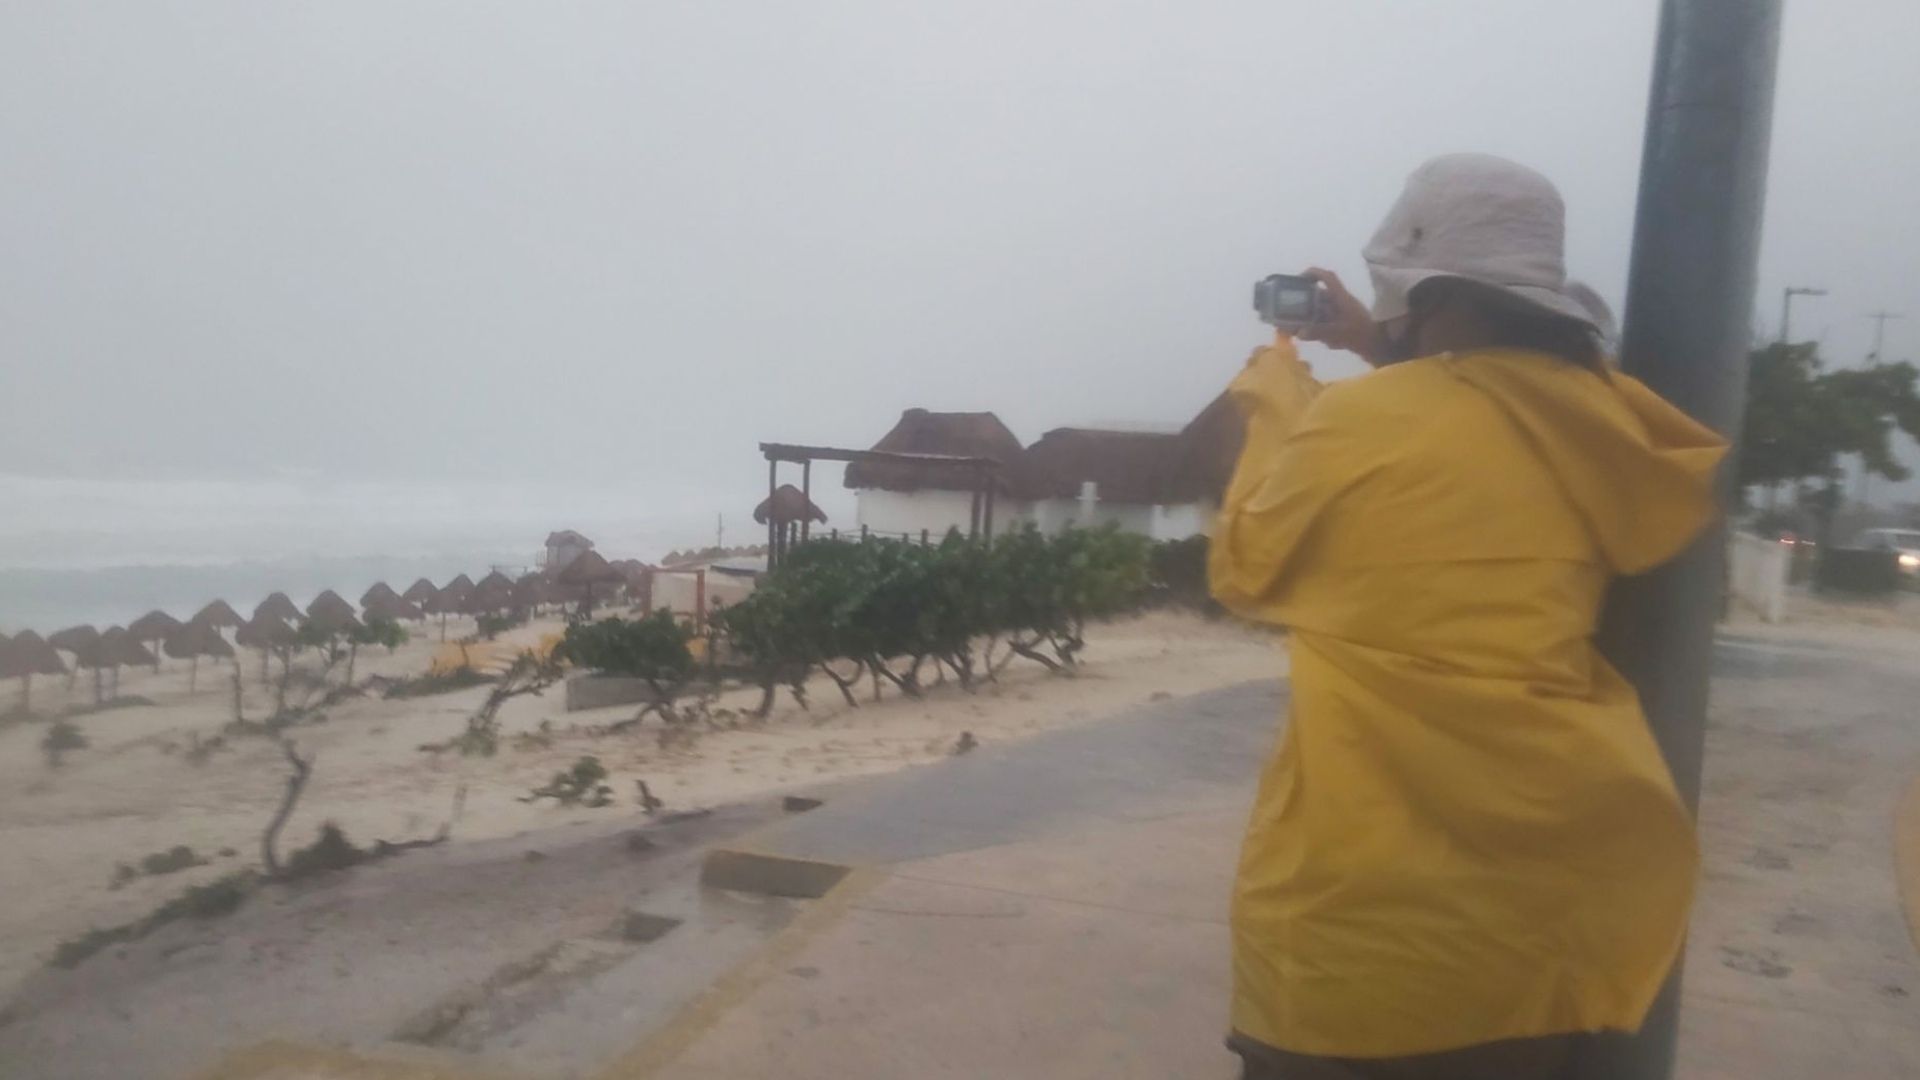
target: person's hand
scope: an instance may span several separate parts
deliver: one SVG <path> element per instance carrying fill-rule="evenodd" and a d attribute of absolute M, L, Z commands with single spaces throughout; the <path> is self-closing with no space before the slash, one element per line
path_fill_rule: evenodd
<path fill-rule="evenodd" d="M 1370 364 L 1375 363 L 1376 330 L 1368 308 L 1346 288 L 1337 273 L 1313 266 L 1300 275 L 1315 280 L 1326 290 L 1330 309 L 1327 321 L 1301 328 L 1294 336 L 1302 340 L 1321 342 L 1330 347 L 1355 353 Z"/>

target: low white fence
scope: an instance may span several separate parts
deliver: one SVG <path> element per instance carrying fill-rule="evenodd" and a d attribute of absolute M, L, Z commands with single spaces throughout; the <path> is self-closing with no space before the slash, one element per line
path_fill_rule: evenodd
<path fill-rule="evenodd" d="M 1729 538 L 1729 587 L 1735 600 L 1745 605 L 1764 621 L 1777 623 L 1784 619 L 1792 552 L 1791 545 L 1745 532 L 1734 531 Z"/>

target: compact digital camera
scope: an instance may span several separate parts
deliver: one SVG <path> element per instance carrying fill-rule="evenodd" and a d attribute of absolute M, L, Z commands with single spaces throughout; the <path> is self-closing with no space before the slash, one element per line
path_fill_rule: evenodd
<path fill-rule="evenodd" d="M 1256 282 L 1254 289 L 1254 308 L 1260 319 L 1279 330 L 1291 333 L 1327 321 L 1330 309 L 1327 294 L 1316 280 L 1305 276 L 1273 274 Z"/>

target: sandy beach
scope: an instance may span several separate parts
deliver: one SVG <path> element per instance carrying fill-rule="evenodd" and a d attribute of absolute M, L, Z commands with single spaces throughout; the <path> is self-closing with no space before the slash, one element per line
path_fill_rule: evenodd
<path fill-rule="evenodd" d="M 1095 626 L 1079 676 L 1065 679 L 1020 661 L 973 694 L 947 682 L 916 702 L 889 691 L 878 704 L 863 685 L 860 707 L 850 709 L 829 681 L 815 677 L 804 712 L 784 692 L 764 722 L 734 716 L 684 742 L 663 747 L 658 719 L 617 735 L 591 731 L 633 716 L 634 706 L 566 712 L 562 687 L 511 700 L 502 708 L 500 747 L 492 758 L 420 750 L 458 733 L 488 691 L 483 687 L 405 699 L 351 698 L 325 711 L 325 720 L 288 729 L 287 735 L 313 763 L 313 777 L 284 833 L 282 850 L 309 843 L 323 822 L 334 821 L 358 844 L 428 837 L 445 823 L 465 790 L 453 842 L 515 836 L 548 827 L 639 814 L 636 781 L 643 779 L 668 812 L 708 807 L 832 780 L 906 768 L 950 756 L 963 732 L 986 745 L 1086 723 L 1139 703 L 1282 673 L 1285 660 L 1273 637 L 1229 622 L 1161 612 Z M 130 668 L 120 673 L 119 694 L 148 701 L 73 718 L 90 744 L 51 768 L 41 748 L 48 720 L 8 723 L 0 735 L 0 857 L 14 885 L 0 911 L 0 987 L 10 989 L 75 934 L 138 919 L 185 888 L 260 861 L 260 834 L 282 797 L 290 767 L 269 737 L 228 735 L 212 753 L 193 754 L 194 743 L 220 738 L 233 713 L 231 664 L 203 662 L 191 694 L 186 661 L 166 660 L 159 672 Z M 597 810 L 520 799 L 588 753 L 606 766 L 615 804 Z M 400 649 L 362 652 L 355 679 L 420 675 L 439 646 L 437 627 L 428 622 Z M 32 702 L 42 719 L 93 701 L 90 676 L 84 672 L 70 689 L 61 678 L 36 678 Z M 177 846 L 188 846 L 206 865 L 114 885 L 116 868 Z M 239 663 L 245 715 L 257 721 L 272 709 L 270 689 L 260 684 L 258 653 L 242 652 Z M 562 626 L 547 618 L 504 636 L 507 645 L 531 644 Z M 724 694 L 719 706 L 743 712 L 758 701 L 757 689 Z M 472 629 L 462 620 L 448 626 L 454 638 Z"/>

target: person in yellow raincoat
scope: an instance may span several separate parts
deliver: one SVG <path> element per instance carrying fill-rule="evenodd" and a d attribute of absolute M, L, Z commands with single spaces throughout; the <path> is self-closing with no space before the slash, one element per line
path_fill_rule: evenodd
<path fill-rule="evenodd" d="M 1532 170 L 1486 155 L 1448 155 L 1419 168 L 1365 253 L 1377 295 L 1371 314 L 1328 272 L 1314 271 L 1334 302 L 1334 318 L 1301 334 L 1361 353 L 1377 370 L 1322 387 L 1284 336 L 1254 355 L 1229 391 L 1247 419 L 1247 440 L 1212 537 L 1212 593 L 1237 613 L 1291 629 L 1290 721 L 1260 783 L 1234 889 L 1232 1038 L 1248 1077 L 1484 1077 L 1502 1080 L 1574 1076 L 1595 1032 L 1637 1030 L 1682 944 L 1698 861 L 1694 831 L 1630 687 L 1591 641 L 1609 579 L 1645 571 L 1675 555 L 1709 523 L 1723 440 L 1606 363 L 1592 311 L 1568 291 L 1562 258 L 1563 208 L 1553 184 Z"/>

